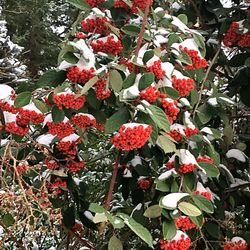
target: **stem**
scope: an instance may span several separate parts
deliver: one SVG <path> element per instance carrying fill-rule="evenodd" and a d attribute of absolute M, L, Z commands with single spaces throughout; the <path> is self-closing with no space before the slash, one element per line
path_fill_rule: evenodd
<path fill-rule="evenodd" d="M 205 82 L 206 82 L 213 65 L 214 65 L 215 62 L 217 58 L 218 57 L 221 50 L 221 45 L 219 45 L 219 46 L 216 53 L 213 58 L 207 70 L 201 85 L 200 90 L 198 101 L 195 106 L 193 112 L 193 119 L 195 118 L 196 112 L 198 107 L 199 107 L 202 97 L 202 92 Z"/>
<path fill-rule="evenodd" d="M 150 4 L 150 0 L 146 0 L 147 2 L 147 3 L 144 16 L 143 18 L 141 30 L 139 34 L 138 41 L 137 39 L 137 44 L 135 52 L 135 57 L 137 58 L 142 44 L 144 32 L 145 32 L 145 28 L 147 20 L 149 14 Z"/>
<path fill-rule="evenodd" d="M 121 157 L 121 152 L 123 151 L 119 150 L 118 155 L 114 164 L 113 165 L 113 169 L 112 178 L 110 184 L 108 193 L 106 199 L 105 198 L 104 208 L 108 210 L 110 209 L 110 204 L 112 200 L 112 193 L 113 193 L 116 182 L 117 175 L 118 173 L 120 157 Z"/>

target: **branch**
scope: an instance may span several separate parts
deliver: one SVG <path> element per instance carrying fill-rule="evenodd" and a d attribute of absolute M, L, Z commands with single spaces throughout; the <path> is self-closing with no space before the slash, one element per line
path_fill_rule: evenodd
<path fill-rule="evenodd" d="M 146 0 L 147 2 L 147 3 L 144 16 L 143 18 L 141 30 L 139 34 L 138 41 L 137 39 L 137 44 L 135 52 L 135 57 L 137 58 L 142 44 L 144 32 L 145 32 L 145 28 L 147 20 L 149 13 L 150 4 L 150 0 Z"/>
<path fill-rule="evenodd" d="M 121 155 L 122 150 L 119 150 L 118 155 L 114 164 L 113 165 L 113 169 L 112 178 L 110 184 L 108 193 L 106 199 L 105 198 L 104 208 L 108 210 L 110 209 L 110 204 L 112 200 L 112 194 L 114 190 L 115 185 L 118 172 L 119 167 L 119 163 Z"/>
<path fill-rule="evenodd" d="M 221 50 L 221 44 L 220 44 L 215 55 L 214 56 L 207 70 L 201 85 L 200 90 L 198 101 L 195 106 L 193 112 L 193 120 L 195 117 L 197 108 L 198 108 L 202 98 L 202 92 L 204 85 L 208 78 L 210 72 L 217 58 L 218 57 Z"/>

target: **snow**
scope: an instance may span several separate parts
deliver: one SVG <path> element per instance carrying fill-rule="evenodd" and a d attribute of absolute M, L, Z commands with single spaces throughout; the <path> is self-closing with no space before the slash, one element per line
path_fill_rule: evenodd
<path fill-rule="evenodd" d="M 140 157 L 139 156 L 135 156 L 130 162 L 133 167 L 138 166 L 136 165 L 141 165 L 142 163 L 142 161 Z"/>
<path fill-rule="evenodd" d="M 241 241 L 243 244 L 247 242 L 242 238 L 238 236 L 236 236 L 232 238 L 231 241 L 232 242 L 237 242 Z"/>
<path fill-rule="evenodd" d="M 11 97 L 12 93 L 15 93 L 13 88 L 5 84 L 0 84 L 0 100 L 2 100 L 6 101 Z"/>
<path fill-rule="evenodd" d="M 218 105 L 217 98 L 215 97 L 213 98 L 209 98 L 207 102 L 209 104 L 212 106 L 217 106 Z"/>
<path fill-rule="evenodd" d="M 198 165 L 198 164 L 193 154 L 191 154 L 189 150 L 184 149 L 180 149 L 180 163 L 183 164 L 191 164 Z"/>
<path fill-rule="evenodd" d="M 184 107 L 185 106 L 190 107 L 191 106 L 190 103 L 187 98 L 183 98 L 179 99 L 180 104 L 179 102 L 177 105 L 179 107 Z"/>
<path fill-rule="evenodd" d="M 135 85 L 132 86 L 124 90 L 123 95 L 123 99 L 127 100 L 130 99 L 134 99 L 138 97 L 140 93 L 139 88 Z"/>
<path fill-rule="evenodd" d="M 170 241 L 175 241 L 173 240 L 177 241 L 181 239 L 182 239 L 182 235 L 184 235 L 184 239 L 188 238 L 188 235 L 183 232 L 184 231 L 177 230 L 176 233 L 175 237 Z"/>
<path fill-rule="evenodd" d="M 234 158 L 241 162 L 246 162 L 246 157 L 247 157 L 243 152 L 238 149 L 230 149 L 226 154 L 227 158 Z"/>
<path fill-rule="evenodd" d="M 169 170 L 161 174 L 158 178 L 160 181 L 163 181 L 171 177 L 173 173 L 174 174 L 176 174 L 178 173 L 174 170 L 176 169 L 172 169 L 170 170 Z"/>
<path fill-rule="evenodd" d="M 36 141 L 41 144 L 45 145 L 49 147 L 49 146 L 55 137 L 54 135 L 50 134 L 45 134 L 47 135 L 42 135 L 37 138 Z"/>
<path fill-rule="evenodd" d="M 126 168 L 123 172 L 123 178 L 132 178 L 132 172 L 128 169 Z"/>
<path fill-rule="evenodd" d="M 184 116 L 184 121 L 185 125 L 189 128 L 194 129 L 196 128 L 194 124 L 192 122 L 190 118 L 191 115 L 190 114 L 188 111 L 185 111 Z"/>
<path fill-rule="evenodd" d="M 93 217 L 94 218 L 91 212 L 86 210 L 85 212 L 84 210 L 84 214 L 89 220 L 93 221 Z"/>
<path fill-rule="evenodd" d="M 213 134 L 212 130 L 208 127 L 205 127 L 201 129 L 201 132 L 208 133 L 206 134 L 212 135 L 213 135 Z"/>
<path fill-rule="evenodd" d="M 68 136 L 63 138 L 61 141 L 64 142 L 73 142 L 77 141 L 80 137 L 80 136 L 76 134 L 72 134 Z"/>
<path fill-rule="evenodd" d="M 189 194 L 187 193 L 171 193 L 163 197 L 163 199 L 161 201 L 162 205 L 166 208 L 170 210 L 172 210 L 176 209 L 179 201 L 183 198 L 189 196 Z"/>

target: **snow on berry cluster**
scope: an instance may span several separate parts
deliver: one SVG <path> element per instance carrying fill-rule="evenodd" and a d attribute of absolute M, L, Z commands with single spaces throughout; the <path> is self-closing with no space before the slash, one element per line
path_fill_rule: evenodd
<path fill-rule="evenodd" d="M 183 96 L 187 96 L 190 92 L 190 91 L 194 89 L 194 80 L 190 78 L 188 78 L 178 79 L 174 74 L 172 77 L 173 86 L 179 93 L 179 95 L 183 97 Z"/>
<path fill-rule="evenodd" d="M 165 76 L 166 71 L 162 68 L 162 64 L 161 60 L 157 60 L 153 62 L 152 65 L 147 66 L 146 69 L 149 73 L 150 72 L 154 73 L 157 78 L 159 79 L 163 78 L 164 74 Z"/>
<path fill-rule="evenodd" d="M 248 248 L 248 243 L 246 243 L 246 242 L 243 238 L 239 237 L 236 236 L 231 239 L 231 241 L 226 241 L 223 246 L 223 250 L 247 250 Z"/>
<path fill-rule="evenodd" d="M 165 95 L 161 95 L 161 105 L 165 110 L 165 112 L 168 118 L 171 123 L 176 120 L 178 115 L 180 111 L 180 110 L 177 106 L 177 100 L 174 100 L 170 98 L 166 98 L 166 96 Z"/>
<path fill-rule="evenodd" d="M 130 8 L 124 1 L 120 0 L 115 0 L 114 4 L 114 8 L 123 8 L 130 11 L 135 14 L 135 13 L 139 12 L 138 11 L 137 7 L 138 8 L 142 10 L 146 10 L 145 9 L 147 5 L 147 1 L 143 0 L 132 0 L 131 3 L 132 1 L 132 5 Z M 150 0 L 149 5 L 150 3 L 150 7 L 152 5 L 153 1 L 154 0 Z"/>
<path fill-rule="evenodd" d="M 148 87 L 140 92 L 140 99 L 145 100 L 150 103 L 154 103 L 160 95 L 160 91 L 158 91 L 156 87 L 151 85 L 151 86 Z"/>
<path fill-rule="evenodd" d="M 89 114 L 79 113 L 75 115 L 71 118 L 71 119 L 74 125 L 75 124 L 77 127 L 82 128 L 91 127 L 95 127 L 96 125 L 96 119 L 94 118 L 95 117 Z"/>
<path fill-rule="evenodd" d="M 134 149 L 143 147 L 147 141 L 152 131 L 152 127 L 150 125 L 133 123 L 129 123 L 121 126 L 118 133 L 112 138 L 111 139 L 112 142 L 117 149 L 121 149 L 124 150 L 129 151 Z"/>
<path fill-rule="evenodd" d="M 238 22 L 232 22 L 229 29 L 228 29 L 223 38 L 223 41 L 224 45 L 228 47 L 237 46 L 244 48 L 245 47 L 250 47 L 250 32 L 249 32 L 242 34 L 239 33 L 240 25 L 240 23 Z"/>
<path fill-rule="evenodd" d="M 191 244 L 191 240 L 186 234 L 179 230 L 177 230 L 176 236 L 171 240 L 160 240 L 160 249 L 165 250 L 187 250 L 189 249 Z"/>

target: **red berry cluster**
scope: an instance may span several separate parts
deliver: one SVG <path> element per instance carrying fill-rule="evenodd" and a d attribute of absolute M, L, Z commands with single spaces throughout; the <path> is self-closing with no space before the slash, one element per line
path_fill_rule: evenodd
<path fill-rule="evenodd" d="M 146 69 L 149 73 L 150 72 L 154 73 L 157 78 L 160 79 L 164 77 L 162 76 L 164 76 L 166 72 L 162 69 L 161 62 L 162 64 L 161 60 L 156 60 L 158 61 L 154 61 L 153 65 L 152 65 L 148 67 L 146 67 Z"/>
<path fill-rule="evenodd" d="M 171 123 L 176 120 L 178 115 L 180 111 L 180 109 L 175 105 L 177 105 L 177 101 L 175 100 L 171 101 L 166 98 L 162 98 L 161 100 L 162 106 L 165 110 L 165 112 L 168 118 Z"/>
<path fill-rule="evenodd" d="M 188 54 L 192 62 L 192 65 L 186 65 L 185 69 L 186 68 L 188 70 L 203 68 L 207 67 L 207 63 L 206 59 L 202 58 L 198 55 L 198 51 L 190 49 L 189 49 L 186 47 L 183 48 L 182 46 L 178 47 L 183 51 Z"/>
<path fill-rule="evenodd" d="M 248 245 L 245 241 L 245 243 L 241 240 L 240 240 L 236 242 L 225 242 L 223 246 L 223 250 L 246 250 L 248 249 Z"/>
<path fill-rule="evenodd" d="M 116 41 L 113 36 L 108 36 L 107 39 L 107 41 L 102 41 L 104 40 L 99 39 L 90 43 L 91 46 L 95 53 L 96 52 L 101 52 L 114 55 L 115 56 L 123 50 L 123 46 L 121 41 L 119 40 Z"/>
<path fill-rule="evenodd" d="M 49 158 L 46 158 L 44 161 L 44 162 L 46 165 L 48 169 L 55 170 L 60 168 L 60 165 L 57 163 L 58 162 Z"/>
<path fill-rule="evenodd" d="M 150 86 L 140 92 L 140 99 L 145 100 L 150 103 L 154 103 L 156 100 L 160 95 L 160 93 L 155 86 Z"/>
<path fill-rule="evenodd" d="M 211 158 L 207 156 L 200 156 L 195 160 L 198 162 L 205 162 L 210 164 L 214 164 L 214 160 Z"/>
<path fill-rule="evenodd" d="M 134 73 L 138 74 L 140 73 L 140 68 L 132 63 L 132 62 L 127 59 L 123 58 L 122 57 L 119 61 L 119 65 L 120 64 L 126 65 L 130 73 L 132 72 L 136 72 Z"/>
<path fill-rule="evenodd" d="M 96 123 L 95 128 L 98 130 L 103 132 L 105 129 L 105 128 L 104 124 L 98 123 Z"/>
<path fill-rule="evenodd" d="M 152 127 L 149 125 L 139 125 L 132 127 L 128 127 L 124 125 L 119 129 L 119 133 L 112 138 L 111 140 L 114 145 L 116 148 L 128 151 L 132 150 L 136 148 L 140 148 L 145 145 L 152 131 Z"/>
<path fill-rule="evenodd" d="M 87 37 L 83 32 L 79 32 L 75 34 L 75 38 L 80 39 L 85 39 Z"/>
<path fill-rule="evenodd" d="M 49 185 L 49 188 L 52 193 L 57 195 L 62 193 L 62 189 L 66 189 L 67 188 L 67 184 L 66 181 L 61 180 L 63 179 L 57 178 Z"/>
<path fill-rule="evenodd" d="M 190 91 L 194 89 L 194 80 L 190 78 L 188 78 L 178 79 L 175 75 L 172 77 L 173 87 L 179 92 L 180 96 L 187 96 L 190 92 Z"/>
<path fill-rule="evenodd" d="M 177 228 L 178 229 L 182 229 L 180 230 L 184 231 L 188 230 L 193 229 L 198 227 L 191 221 L 189 217 L 185 216 L 181 216 L 176 219 L 175 220 L 175 224 Z"/>
<path fill-rule="evenodd" d="M 22 136 L 26 135 L 29 131 L 29 127 L 22 127 L 17 125 L 16 122 L 12 121 L 14 122 L 11 122 L 7 124 L 6 123 L 5 129 L 7 132 L 18 135 Z"/>
<path fill-rule="evenodd" d="M 170 135 L 175 141 L 179 141 L 178 142 L 183 140 L 183 136 L 178 130 L 174 129 L 170 131 L 169 130 L 168 135 Z"/>
<path fill-rule="evenodd" d="M 18 164 L 16 168 L 19 175 L 22 175 L 23 173 L 28 171 L 29 170 L 29 166 L 28 165 L 24 163 L 19 163 L 21 164 Z"/>
<path fill-rule="evenodd" d="M 184 134 L 185 132 L 186 137 L 188 137 L 188 138 L 198 133 L 199 131 L 199 129 L 197 128 L 193 128 L 195 129 L 191 128 L 188 127 L 184 129 Z"/>
<path fill-rule="evenodd" d="M 60 141 L 57 145 L 58 150 L 64 152 L 66 154 L 74 157 L 77 153 L 77 149 L 76 144 L 75 142 L 65 141 Z"/>
<path fill-rule="evenodd" d="M 15 114 L 21 109 L 16 107 L 15 106 L 10 104 L 7 102 L 0 100 L 0 107 L 1 111 L 5 111 Z"/>
<path fill-rule="evenodd" d="M 106 80 L 102 79 L 99 79 L 94 86 L 96 95 L 96 97 L 98 100 L 102 100 L 106 99 L 111 95 L 111 91 L 110 90 L 106 88 Z"/>
<path fill-rule="evenodd" d="M 58 108 L 62 110 L 64 106 L 67 109 L 71 108 L 77 110 L 83 107 L 84 104 L 86 99 L 85 96 L 81 96 L 75 99 L 75 95 L 71 93 L 68 93 L 64 94 L 53 94 L 52 99 L 55 104 Z"/>
<path fill-rule="evenodd" d="M 185 234 L 181 235 L 181 239 L 177 240 L 179 241 L 173 240 L 160 240 L 160 249 L 167 250 L 188 250 L 190 247 L 191 243 L 191 239 L 188 237 L 185 238 Z"/>
<path fill-rule="evenodd" d="M 213 199 L 212 198 L 212 196 L 210 192 L 205 192 L 195 191 L 192 193 L 199 195 L 201 195 L 205 197 L 209 200 Z"/>
<path fill-rule="evenodd" d="M 39 124 L 43 122 L 44 120 L 44 115 L 40 113 L 38 113 L 33 110 L 29 110 L 19 109 L 19 112 L 16 118 L 16 121 L 18 125 L 23 126 L 27 126 L 31 121 L 34 124 Z"/>
<path fill-rule="evenodd" d="M 138 188 L 145 190 L 149 189 L 151 185 L 152 181 L 150 178 L 148 179 L 142 179 L 138 180 L 137 184 L 138 186 Z"/>
<path fill-rule="evenodd" d="M 110 23 L 106 17 L 102 17 L 98 18 L 95 19 L 93 18 L 88 18 L 82 21 L 81 24 L 82 27 L 84 31 L 91 33 L 99 34 L 104 35 L 110 34 L 109 33 L 109 29 L 106 23 Z"/>
<path fill-rule="evenodd" d="M 94 77 L 94 75 L 93 73 L 95 72 L 94 68 L 90 68 L 89 70 L 85 69 L 81 70 L 81 69 L 75 66 L 76 67 L 71 67 L 67 69 L 68 73 L 67 74 L 67 78 L 73 83 L 78 83 L 83 85 L 84 84 L 90 80 L 90 79 Z"/>
<path fill-rule="evenodd" d="M 69 121 L 65 122 L 61 122 L 57 123 L 51 122 L 47 122 L 48 129 L 49 133 L 53 135 L 57 135 L 59 138 L 63 138 L 70 135 L 74 133 L 74 130 Z"/>
<path fill-rule="evenodd" d="M 97 6 L 104 2 L 106 1 L 104 0 L 86 0 L 86 1 L 92 8 L 95 7 L 99 7 Z"/>
<path fill-rule="evenodd" d="M 238 22 L 232 22 L 229 28 L 224 36 L 223 41 L 224 45 L 228 47 L 234 46 L 245 47 L 250 47 L 250 34 L 249 32 L 245 34 L 238 34 L 237 31 L 238 30 L 240 25 L 239 24 Z"/>
<path fill-rule="evenodd" d="M 96 125 L 96 119 L 92 116 L 88 114 L 78 114 L 72 117 L 72 122 L 78 127 L 80 128 L 93 127 L 91 126 L 95 127 Z"/>
<path fill-rule="evenodd" d="M 123 8 L 127 10 L 130 10 L 133 14 L 134 12 L 134 14 L 138 12 L 138 9 L 137 8 L 144 10 L 145 10 L 146 6 L 147 6 L 147 2 L 144 0 L 132 0 L 132 7 L 130 8 L 124 1 L 120 0 L 115 0 L 114 7 L 115 8 Z M 152 5 L 153 1 L 153 0 L 150 1 L 150 6 Z"/>
<path fill-rule="evenodd" d="M 84 168 L 85 164 L 85 162 L 83 161 L 78 161 L 80 162 L 75 161 L 71 161 L 67 163 L 66 166 L 70 171 L 75 172 L 79 171 Z"/>
<path fill-rule="evenodd" d="M 196 165 L 191 163 L 189 164 L 181 164 L 177 170 L 177 172 L 184 174 L 187 173 L 192 172 L 196 167 Z M 168 162 L 167 164 L 166 162 L 166 166 L 168 169 L 172 169 L 176 166 L 174 166 L 174 162 Z"/>

